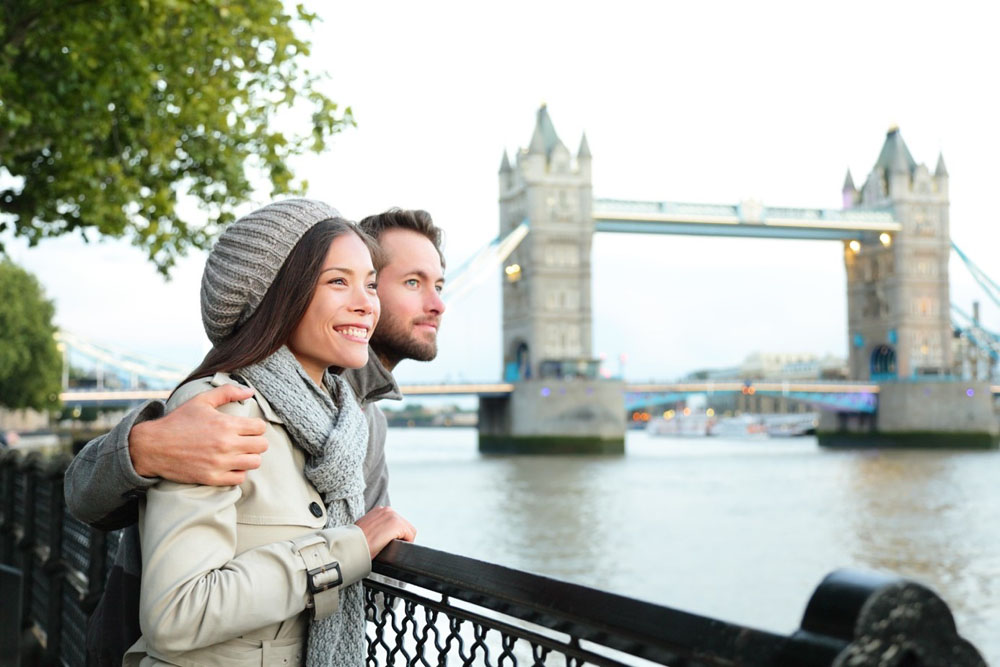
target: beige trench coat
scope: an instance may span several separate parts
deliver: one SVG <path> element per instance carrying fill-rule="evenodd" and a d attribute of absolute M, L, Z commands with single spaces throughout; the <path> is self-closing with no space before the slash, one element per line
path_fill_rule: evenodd
<path fill-rule="evenodd" d="M 292 444 L 278 416 L 259 392 L 254 398 L 221 407 L 222 412 L 265 419 L 268 446 L 259 469 L 250 471 L 241 485 L 226 487 L 191 485 L 162 481 L 148 490 L 139 520 L 143 561 L 140 608 L 142 636 L 125 657 L 125 665 L 175 664 L 184 667 L 300 664 L 309 620 L 306 571 L 320 560 L 339 562 L 345 587 L 369 575 L 372 564 L 364 534 L 355 525 L 325 529 L 326 513 L 323 500 L 304 475 L 305 452 Z M 226 383 L 235 384 L 226 373 L 193 381 L 179 388 L 167 403 L 168 412 L 195 395 Z M 331 595 L 339 595 L 339 588 L 322 594 L 328 607 Z"/>

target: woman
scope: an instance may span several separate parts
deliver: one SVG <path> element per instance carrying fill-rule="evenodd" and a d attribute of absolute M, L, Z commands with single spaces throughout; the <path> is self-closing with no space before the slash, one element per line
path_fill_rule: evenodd
<path fill-rule="evenodd" d="M 244 383 L 255 390 L 255 398 L 225 406 L 226 412 L 265 419 L 268 447 L 259 464 L 237 488 L 186 485 L 163 481 L 148 491 L 139 519 L 143 561 L 140 610 L 142 636 L 125 657 L 125 665 L 309 665 L 359 666 L 363 663 L 365 623 L 360 580 L 370 572 L 371 558 L 393 538 L 413 540 L 414 528 L 386 507 L 364 514 L 362 464 L 367 442 L 367 424 L 346 382 L 328 369 L 359 368 L 368 361 L 368 342 L 380 311 L 374 283 L 378 247 L 353 224 L 340 219 L 336 209 L 311 200 L 287 200 L 267 206 L 238 220 L 224 232 L 208 258 L 201 285 L 202 319 L 214 349 L 167 402 L 169 410 L 197 394 L 224 383 Z"/>

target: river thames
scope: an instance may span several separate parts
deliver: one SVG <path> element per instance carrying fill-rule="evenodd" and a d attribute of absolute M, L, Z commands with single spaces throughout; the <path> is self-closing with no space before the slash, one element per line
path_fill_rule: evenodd
<path fill-rule="evenodd" d="M 826 573 L 841 567 L 894 572 L 919 580 L 937 591 L 954 611 L 960 633 L 976 645 L 990 664 L 1000 663 L 1000 452 L 822 450 L 813 437 L 751 440 L 652 437 L 634 430 L 627 433 L 625 457 L 480 456 L 474 429 L 446 429 L 390 429 L 387 443 L 392 504 L 417 527 L 420 544 L 767 630 L 789 633 L 797 628 L 808 598 Z"/>

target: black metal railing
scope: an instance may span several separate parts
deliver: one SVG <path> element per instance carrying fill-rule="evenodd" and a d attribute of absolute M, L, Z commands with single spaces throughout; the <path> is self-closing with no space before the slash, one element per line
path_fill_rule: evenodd
<path fill-rule="evenodd" d="M 653 663 L 680 667 L 736 666 L 818 667 L 823 666 L 986 667 L 976 648 L 958 635 L 951 612 L 938 595 L 917 583 L 882 575 L 838 571 L 826 577 L 809 600 L 800 629 L 788 636 L 759 630 L 398 541 L 383 551 L 373 564 L 374 576 L 365 581 L 365 599 L 369 622 L 366 667 L 473 665 L 487 667 L 605 665 Z M 68 458 L 49 459 L 8 450 L 0 455 L 0 667 L 27 664 L 85 666 L 85 621 L 97 604 L 117 542 L 115 537 L 79 523 L 63 508 L 62 477 Z"/>

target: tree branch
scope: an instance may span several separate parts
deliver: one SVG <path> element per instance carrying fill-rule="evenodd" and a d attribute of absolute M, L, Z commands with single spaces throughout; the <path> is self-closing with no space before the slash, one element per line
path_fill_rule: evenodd
<path fill-rule="evenodd" d="M 10 46 L 20 47 L 26 39 L 33 24 L 45 14 L 47 10 L 38 10 L 22 19 L 12 30 L 8 31 L 4 38 L 1 49 Z M 103 0 L 65 0 L 58 8 L 60 12 L 73 7 L 96 2 L 100 2 Z M 49 9 L 56 9 L 56 7 L 52 7 Z"/>

